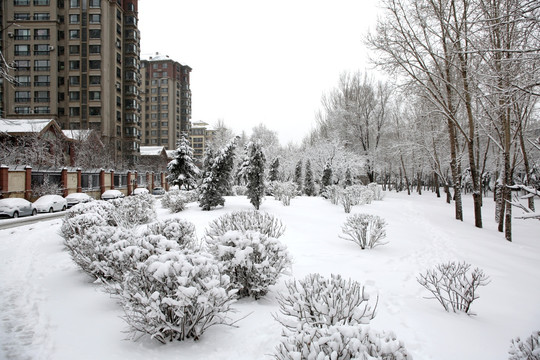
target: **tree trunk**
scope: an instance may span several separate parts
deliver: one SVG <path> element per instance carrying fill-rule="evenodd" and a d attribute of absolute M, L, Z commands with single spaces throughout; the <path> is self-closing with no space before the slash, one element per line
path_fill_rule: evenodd
<path fill-rule="evenodd" d="M 435 173 L 434 172 L 433 181 L 437 198 L 439 198 L 441 197 L 439 184 L 438 179 L 438 175 Z"/>
<path fill-rule="evenodd" d="M 447 121 L 449 138 L 450 142 L 451 162 L 451 169 L 452 179 L 454 186 L 455 212 L 455 218 L 458 220 L 463 221 L 463 215 L 461 195 L 461 183 L 460 174 L 458 170 L 457 155 L 457 145 L 455 125 L 453 124 L 452 120 L 448 119 Z"/>

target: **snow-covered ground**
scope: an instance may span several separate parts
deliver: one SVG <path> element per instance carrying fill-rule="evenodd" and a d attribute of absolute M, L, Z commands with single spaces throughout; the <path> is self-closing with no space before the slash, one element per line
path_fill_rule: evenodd
<path fill-rule="evenodd" d="M 364 212 L 381 216 L 387 220 L 387 245 L 362 251 L 356 244 L 340 239 L 341 227 L 347 217 L 342 208 L 320 198 L 294 198 L 288 208 L 268 197 L 260 209 L 280 218 L 287 228 L 281 240 L 287 244 L 294 259 L 292 277 L 301 278 L 316 271 L 327 277 L 334 272 L 357 280 L 379 295 L 377 314 L 370 326 L 376 330 L 393 330 L 416 360 L 507 359 L 511 339 L 517 336 L 525 337 L 540 329 L 540 222 L 533 220 L 514 220 L 514 243 L 506 242 L 493 221 L 493 201 L 486 197 L 484 208 L 484 229 L 474 228 L 471 200 L 465 197 L 465 222 L 453 221 L 453 206 L 430 194 L 408 196 L 404 193 L 387 193 L 385 200 L 353 208 L 353 213 Z M 235 304 L 237 318 L 249 315 L 238 323 L 238 328 L 217 326 L 209 329 L 198 342 L 188 341 L 163 345 L 145 338 L 137 342 L 125 339 L 127 326 L 122 319 L 122 310 L 118 304 L 74 264 L 64 249 L 59 232 L 61 218 L 0 231 L 0 359 L 269 359 L 280 339 L 281 327 L 271 316 L 278 310 L 275 294 L 284 289 L 285 275 L 262 300 L 243 299 Z M 471 307 L 476 316 L 445 312 L 437 301 L 425 299 L 429 294 L 416 280 L 419 273 L 447 260 L 465 261 L 484 270 L 492 282 L 478 290 L 480 297 Z M 201 237 L 208 222 L 227 212 L 253 208 L 245 197 L 230 197 L 223 208 L 204 213 L 194 202 L 178 215 L 158 207 L 158 218 L 182 217 L 194 223 Z"/>

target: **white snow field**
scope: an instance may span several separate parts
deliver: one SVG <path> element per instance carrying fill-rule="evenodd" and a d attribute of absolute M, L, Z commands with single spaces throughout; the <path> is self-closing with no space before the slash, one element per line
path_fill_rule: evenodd
<path fill-rule="evenodd" d="M 497 230 L 493 217 L 494 202 L 486 197 L 483 211 L 484 229 L 474 228 L 471 197 L 465 196 L 465 222 L 453 220 L 453 206 L 429 193 L 408 196 L 404 193 L 387 193 L 384 200 L 353 208 L 352 213 L 363 212 L 378 215 L 386 219 L 388 244 L 371 250 L 362 250 L 354 243 L 340 238 L 341 227 L 347 216 L 341 207 L 321 198 L 295 197 L 288 208 L 268 197 L 260 208 L 280 218 L 287 228 L 280 240 L 286 243 L 294 259 L 292 277 L 301 278 L 316 271 L 326 277 L 333 273 L 357 280 L 379 296 L 377 315 L 370 325 L 376 331 L 392 330 L 416 360 L 498 360 L 507 359 L 511 338 L 527 336 L 540 329 L 540 222 L 535 220 L 513 220 L 514 242 L 509 244 Z M 122 319 L 122 308 L 73 263 L 63 246 L 63 240 L 59 234 L 61 218 L 0 231 L 0 359 L 53 359 L 58 360 L 91 359 L 269 359 L 280 340 L 281 326 L 271 317 L 278 309 L 275 293 L 285 289 L 284 282 L 290 276 L 283 276 L 265 297 L 259 300 L 243 299 L 235 304 L 235 318 L 247 317 L 239 322 L 237 328 L 220 326 L 210 328 L 199 341 L 176 342 L 163 345 L 146 337 L 138 341 L 126 340 L 127 325 Z M 430 295 L 416 280 L 418 274 L 448 260 L 465 261 L 484 270 L 492 282 L 478 289 L 480 298 L 471 305 L 476 316 L 446 312 L 436 300 L 425 299 Z M 199 237 L 203 235 L 207 223 L 227 212 L 253 208 L 246 197 L 227 197 L 225 206 L 205 213 L 194 203 L 188 204 L 186 211 L 173 215 L 158 205 L 158 218 L 181 217 L 194 223 Z"/>

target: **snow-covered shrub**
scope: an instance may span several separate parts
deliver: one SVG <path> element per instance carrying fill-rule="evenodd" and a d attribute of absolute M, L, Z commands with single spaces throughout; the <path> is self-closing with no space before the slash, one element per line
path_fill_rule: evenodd
<path fill-rule="evenodd" d="M 347 217 L 346 221 L 342 227 L 342 232 L 346 235 L 341 238 L 357 243 L 362 249 L 370 248 L 370 249 L 380 245 L 384 245 L 388 242 L 382 242 L 386 236 L 386 232 L 385 228 L 386 224 L 385 220 L 378 216 L 367 214 L 355 214 Z"/>
<path fill-rule="evenodd" d="M 512 340 L 511 345 L 509 352 L 510 355 L 509 360 L 540 360 L 540 331 L 535 331 L 528 337 L 522 341 L 519 337 Z"/>
<path fill-rule="evenodd" d="M 118 224 L 118 219 L 116 215 L 116 209 L 114 205 L 105 201 L 100 200 L 91 202 L 79 204 L 68 210 L 64 216 L 60 232 L 62 236 L 66 239 L 76 235 L 81 235 L 88 229 L 97 225 L 106 226 L 104 225 L 117 226 Z"/>
<path fill-rule="evenodd" d="M 151 224 L 149 224 L 145 233 L 148 234 L 161 235 L 169 240 L 177 242 L 181 248 L 195 246 L 196 242 L 195 226 L 192 223 L 182 219 L 167 219 L 165 220 L 161 220 Z"/>
<path fill-rule="evenodd" d="M 188 190 L 190 191 L 184 190 L 180 190 L 180 192 L 184 197 L 186 203 L 197 202 L 199 197 L 200 193 L 198 189 L 193 189 L 195 190 Z"/>
<path fill-rule="evenodd" d="M 268 291 L 268 287 L 276 283 L 279 276 L 290 268 L 291 260 L 287 247 L 277 239 L 256 231 L 249 230 L 244 232 L 240 231 L 230 231 L 220 236 L 213 238 L 209 238 L 209 250 L 222 265 L 222 272 L 230 277 L 232 283 L 238 290 L 238 297 L 244 297 L 252 296 L 257 299 L 265 295 Z"/>
<path fill-rule="evenodd" d="M 151 256 L 135 270 L 126 274 L 122 285 L 123 291 L 120 298 L 125 314 L 124 318 L 130 327 L 130 332 L 135 340 L 145 334 L 163 343 L 176 340 L 180 341 L 191 338 L 197 340 L 210 327 L 216 325 L 231 325 L 233 321 L 227 316 L 236 297 L 235 290 L 231 290 L 228 276 L 221 274 L 218 264 L 209 255 L 185 249 L 181 251 L 173 251 Z"/>
<path fill-rule="evenodd" d="M 281 313 L 274 318 L 289 330 L 294 331 L 302 324 L 306 323 L 314 327 L 321 327 L 336 325 L 350 325 L 367 324 L 374 318 L 378 301 L 378 297 L 374 302 L 370 302 L 370 296 L 359 282 L 350 279 L 346 280 L 339 275 L 332 274 L 329 280 L 318 274 L 311 274 L 302 280 L 294 280 L 286 282 L 288 293 L 279 293 L 277 298 Z"/>
<path fill-rule="evenodd" d="M 368 189 L 372 191 L 374 196 L 373 200 L 378 201 L 379 201 L 383 200 L 384 196 L 383 189 L 382 191 L 382 186 L 377 184 L 378 183 L 371 183 L 369 184 L 368 185 Z"/>
<path fill-rule="evenodd" d="M 351 211 L 352 206 L 354 206 L 356 202 L 355 192 L 351 189 L 353 187 L 349 187 L 339 192 L 341 193 L 339 195 L 339 200 L 343 206 L 345 213 L 350 213 Z"/>
<path fill-rule="evenodd" d="M 375 195 L 373 191 L 372 190 L 368 188 L 364 188 L 360 194 L 358 200 L 358 204 L 362 205 L 367 204 L 371 204 L 371 202 L 375 199 Z"/>
<path fill-rule="evenodd" d="M 326 186 L 322 194 L 323 197 L 330 200 L 333 205 L 338 205 L 343 188 L 337 185 L 328 185 L 330 186 Z"/>
<path fill-rule="evenodd" d="M 284 206 L 290 206 L 290 200 L 296 196 L 297 192 L 297 185 L 291 181 L 286 182 L 273 182 L 272 185 L 273 194 L 275 199 L 282 202 Z"/>
<path fill-rule="evenodd" d="M 150 222 L 156 219 L 155 200 L 153 196 L 149 194 L 138 194 L 140 195 L 126 197 L 114 200 L 110 202 L 116 207 L 116 215 L 119 219 L 120 225 L 127 227 L 133 227 Z"/>
<path fill-rule="evenodd" d="M 186 202 L 188 202 L 185 195 L 179 190 L 170 190 L 164 194 L 161 200 L 161 205 L 162 203 L 163 208 L 169 209 L 171 212 L 176 213 L 184 210 Z"/>
<path fill-rule="evenodd" d="M 367 327 L 344 325 L 334 326 L 314 327 L 304 323 L 299 330 L 291 333 L 285 333 L 273 357 L 280 360 L 296 360 L 300 359 L 343 360 L 355 359 L 376 360 L 407 360 L 412 359 L 401 341 L 397 340 L 393 333 L 378 333 Z"/>
<path fill-rule="evenodd" d="M 270 214 L 252 210 L 248 211 L 238 211 L 225 214 L 209 223 L 209 226 L 206 231 L 206 236 L 212 239 L 216 239 L 229 231 L 234 230 L 244 231 L 254 230 L 273 238 L 278 238 L 284 233 L 285 228 L 279 219 Z"/>
<path fill-rule="evenodd" d="M 234 196 L 245 196 L 247 193 L 247 187 L 242 185 L 236 185 L 232 187 L 232 191 Z"/>
<path fill-rule="evenodd" d="M 420 284 L 432 293 L 434 297 L 430 297 L 439 301 L 446 311 L 452 310 L 454 312 L 462 311 L 470 315 L 475 315 L 469 311 L 472 302 L 478 298 L 477 291 L 477 287 L 489 284 L 489 277 L 484 274 L 483 270 L 476 268 L 470 274 L 469 272 L 471 265 L 464 262 L 460 263 L 452 262 L 438 264 L 435 269 L 427 270 L 425 274 L 420 274 L 417 280 Z"/>

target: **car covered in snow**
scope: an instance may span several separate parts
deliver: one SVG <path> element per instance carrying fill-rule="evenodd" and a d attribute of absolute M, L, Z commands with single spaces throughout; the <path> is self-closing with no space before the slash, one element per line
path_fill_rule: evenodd
<path fill-rule="evenodd" d="M 37 199 L 33 204 L 36 210 L 41 213 L 49 212 L 50 213 L 60 211 L 65 211 L 67 208 L 67 203 L 66 199 L 59 195 L 54 195 L 44 195 Z"/>
<path fill-rule="evenodd" d="M 8 198 L 4 199 L 0 199 L 0 216 L 5 217 L 10 217 L 17 218 L 20 216 L 25 216 L 36 215 L 37 211 L 34 207 L 32 203 L 24 199 L 20 198 Z"/>
<path fill-rule="evenodd" d="M 71 193 L 66 197 L 67 203 L 68 208 L 69 208 L 76 205 L 80 203 L 84 203 L 89 202 L 94 200 L 93 198 L 85 193 Z"/>
<path fill-rule="evenodd" d="M 141 187 L 133 190 L 132 195 L 147 194 L 149 194 L 149 190 L 147 188 Z"/>
<path fill-rule="evenodd" d="M 104 200 L 110 200 L 124 197 L 124 195 L 121 191 L 114 189 L 109 189 L 111 190 L 107 190 L 101 195 L 101 199 Z"/>
<path fill-rule="evenodd" d="M 165 190 L 161 187 L 155 187 L 152 192 L 153 195 L 163 195 L 165 194 Z"/>

